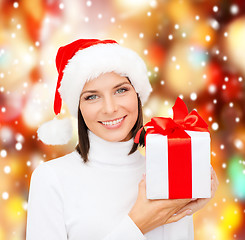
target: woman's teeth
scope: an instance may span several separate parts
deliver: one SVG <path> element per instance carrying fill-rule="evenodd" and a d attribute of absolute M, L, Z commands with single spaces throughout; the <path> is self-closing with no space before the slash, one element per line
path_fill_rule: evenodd
<path fill-rule="evenodd" d="M 125 118 L 123 117 L 121 118 L 113 121 L 109 121 L 103 122 L 102 120 L 102 124 L 107 125 L 114 125 L 119 123 Z"/>

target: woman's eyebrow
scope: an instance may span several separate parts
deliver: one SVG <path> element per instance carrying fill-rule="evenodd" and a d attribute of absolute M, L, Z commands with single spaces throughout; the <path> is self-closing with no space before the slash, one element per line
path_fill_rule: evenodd
<path fill-rule="evenodd" d="M 121 83 L 120 83 L 113 87 L 113 89 L 117 88 L 125 84 L 127 84 L 132 85 L 128 82 L 123 82 Z"/>
<path fill-rule="evenodd" d="M 80 98 L 83 94 L 88 93 L 97 93 L 99 91 L 93 90 L 89 90 L 82 92 Z"/>
<path fill-rule="evenodd" d="M 81 96 L 86 93 L 98 93 L 98 91 L 96 90 L 88 90 L 83 92 L 82 91 Z M 123 82 L 121 83 L 120 83 L 113 87 L 113 89 L 117 88 L 125 84 L 127 84 L 132 85 L 128 82 Z"/>

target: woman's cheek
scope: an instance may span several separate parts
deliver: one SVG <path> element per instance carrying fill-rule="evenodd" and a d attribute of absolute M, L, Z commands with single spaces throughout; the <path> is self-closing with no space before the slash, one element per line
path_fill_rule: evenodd
<path fill-rule="evenodd" d="M 100 106 L 101 105 L 97 102 L 98 103 L 86 103 L 86 102 L 81 105 L 80 104 L 80 109 L 85 122 L 86 123 L 88 121 L 92 121 L 96 120 L 97 122 L 97 114 L 99 110 Z"/>
<path fill-rule="evenodd" d="M 87 120 L 91 118 L 91 113 L 90 113 L 91 111 L 91 107 L 90 109 L 88 105 L 90 104 L 88 104 L 84 103 L 80 105 L 80 109 L 85 122 L 87 122 Z"/>
<path fill-rule="evenodd" d="M 134 112 L 138 111 L 138 101 L 137 96 L 136 94 L 132 94 L 129 98 L 126 99 L 125 103 L 126 103 L 128 108 L 130 112 Z"/>

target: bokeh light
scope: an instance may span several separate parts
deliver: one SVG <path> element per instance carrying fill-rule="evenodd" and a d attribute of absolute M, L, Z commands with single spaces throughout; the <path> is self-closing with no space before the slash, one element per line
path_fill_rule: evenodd
<path fill-rule="evenodd" d="M 170 89 L 174 92 L 183 94 L 184 96 L 189 95 L 194 91 L 200 92 L 205 86 L 206 82 L 205 71 L 206 67 L 200 64 L 207 61 L 207 57 L 204 50 L 197 46 L 193 46 L 184 44 L 174 44 L 173 48 L 169 49 L 169 58 L 167 58 L 165 66 L 165 70 L 163 74 L 168 80 L 167 84 L 169 85 Z"/>
<path fill-rule="evenodd" d="M 235 64 L 238 69 L 243 72 L 244 75 L 245 73 L 245 68 L 244 70 L 245 62 L 245 47 L 242 40 L 245 38 L 245 26 L 244 28 L 245 22 L 245 17 L 241 17 L 241 18 L 235 20 L 230 23 L 227 28 L 227 32 L 229 37 L 226 38 L 225 44 L 231 63 Z"/>
<path fill-rule="evenodd" d="M 245 199 L 245 161 L 242 157 L 236 156 L 235 156 L 230 159 L 228 169 L 229 176 L 231 180 L 231 182 L 233 186 L 233 191 L 235 196 L 241 199 Z M 238 148 L 240 148 L 239 146 L 243 147 L 242 142 L 238 140 L 235 140 L 235 144 L 239 145 L 238 146 Z"/>

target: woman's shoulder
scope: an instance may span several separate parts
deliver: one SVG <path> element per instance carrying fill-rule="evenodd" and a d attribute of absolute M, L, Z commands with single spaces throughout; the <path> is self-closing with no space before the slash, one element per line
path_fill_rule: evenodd
<path fill-rule="evenodd" d="M 83 164 L 83 161 L 81 157 L 77 151 L 75 149 L 74 151 L 67 154 L 63 156 L 53 159 L 47 161 L 42 164 L 50 165 L 48 166 L 52 167 L 57 168 L 65 166 L 74 166 L 78 164 L 81 165 L 82 162 Z"/>
<path fill-rule="evenodd" d="M 72 174 L 76 168 L 84 166 L 83 161 L 79 154 L 75 151 L 74 151 L 70 153 L 60 157 L 53 159 L 47 161 L 42 163 L 35 168 L 32 174 L 32 177 L 37 175 L 38 176 L 44 178 L 48 178 L 52 175 L 60 176 L 65 174 L 64 173 L 68 174 Z"/>

